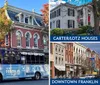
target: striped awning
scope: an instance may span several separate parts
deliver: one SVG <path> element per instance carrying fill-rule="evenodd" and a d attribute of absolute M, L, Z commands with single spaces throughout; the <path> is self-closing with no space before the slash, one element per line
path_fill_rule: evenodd
<path fill-rule="evenodd" d="M 21 52 L 22 55 L 31 55 L 40 56 L 44 56 L 46 54 L 42 53 L 38 53 L 26 52 Z"/>

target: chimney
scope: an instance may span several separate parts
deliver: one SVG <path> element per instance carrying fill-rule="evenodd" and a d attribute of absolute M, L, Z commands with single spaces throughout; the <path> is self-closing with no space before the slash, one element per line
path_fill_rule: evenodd
<path fill-rule="evenodd" d="M 6 0 L 4 2 L 5 7 L 6 6 L 8 5 L 8 1 Z"/>

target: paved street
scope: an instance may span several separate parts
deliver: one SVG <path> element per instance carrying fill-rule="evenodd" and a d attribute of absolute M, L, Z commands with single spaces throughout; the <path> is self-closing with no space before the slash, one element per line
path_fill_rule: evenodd
<path fill-rule="evenodd" d="M 48 83 L 49 83 L 47 79 L 37 80 L 33 80 L 30 79 L 26 80 L 23 81 L 21 80 L 16 80 L 4 81 L 0 83 L 0 85 L 48 85 Z"/>

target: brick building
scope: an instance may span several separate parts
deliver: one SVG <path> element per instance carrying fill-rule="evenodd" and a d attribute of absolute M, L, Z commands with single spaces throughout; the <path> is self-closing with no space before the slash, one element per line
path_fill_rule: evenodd
<path fill-rule="evenodd" d="M 73 52 L 73 43 L 66 43 L 65 46 L 65 58 L 66 72 L 66 77 L 70 77 L 69 76 L 71 77 L 74 76 L 74 70 L 73 63 L 74 65 Z"/>
<path fill-rule="evenodd" d="M 14 30 L 9 33 L 5 36 L 5 46 L 9 48 L 16 49 L 20 49 L 18 50 L 23 51 L 22 53 L 20 54 L 26 55 L 26 53 L 24 51 L 28 51 L 29 52 L 28 55 L 35 55 L 33 56 L 37 55 L 39 56 L 43 55 L 41 56 L 46 56 L 47 59 L 48 57 L 49 50 L 48 39 L 48 33 L 47 33 L 41 30 L 45 29 L 44 28 L 43 20 L 42 19 L 42 15 L 37 13 L 34 11 L 31 12 L 31 11 L 26 10 L 12 6 L 7 3 L 9 2 L 5 2 L 4 9 L 5 7 L 8 9 L 5 9 L 5 14 L 7 18 L 7 19 L 11 20 L 13 24 L 12 25 L 12 26 Z"/>

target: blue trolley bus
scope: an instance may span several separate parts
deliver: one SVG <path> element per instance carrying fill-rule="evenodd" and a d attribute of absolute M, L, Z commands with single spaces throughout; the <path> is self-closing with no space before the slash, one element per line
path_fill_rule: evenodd
<path fill-rule="evenodd" d="M 36 79 L 36 80 L 40 79 L 44 77 L 49 77 L 49 71 L 48 58 L 45 58 L 47 57 L 43 54 L 45 53 L 38 53 L 34 52 L 34 50 L 31 51 L 31 52 L 27 50 L 23 50 L 13 49 L 0 48 L 0 81 L 8 79 L 16 79 L 16 78 L 20 79 L 31 78 L 29 77 Z"/>

